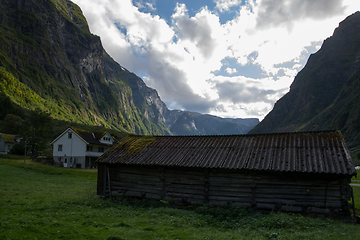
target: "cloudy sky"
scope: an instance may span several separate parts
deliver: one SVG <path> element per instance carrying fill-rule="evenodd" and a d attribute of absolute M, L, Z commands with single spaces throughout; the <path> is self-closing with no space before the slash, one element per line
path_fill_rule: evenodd
<path fill-rule="evenodd" d="M 310 54 L 317 51 L 324 40 L 332 35 L 339 22 L 360 9 L 360 1 L 354 0 L 178 0 L 71 0 L 81 7 L 90 27 L 91 32 L 101 37 L 104 48 L 118 63 L 143 79 L 147 85 L 157 90 L 161 98 L 167 105 L 169 109 L 179 109 L 211 114 L 219 116 L 240 118 L 255 117 L 262 120 L 271 109 L 276 101 L 289 91 L 289 87 L 297 73 L 303 68 Z"/>

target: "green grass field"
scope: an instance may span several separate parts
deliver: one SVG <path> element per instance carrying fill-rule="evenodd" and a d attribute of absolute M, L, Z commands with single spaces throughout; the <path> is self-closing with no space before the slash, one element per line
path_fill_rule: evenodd
<path fill-rule="evenodd" d="M 189 208 L 172 208 L 169 204 L 147 200 L 131 201 L 127 199 L 107 200 L 99 199 L 96 195 L 96 171 L 57 168 L 27 161 L 25 165 L 23 160 L 9 160 L 0 158 L 0 239 L 360 239 L 360 225 L 342 222 L 337 220 L 306 217 L 299 214 L 272 212 L 263 212 L 241 208 L 220 208 L 205 206 L 201 206 Z M 360 194 L 357 186 L 354 192 L 357 198 Z"/>

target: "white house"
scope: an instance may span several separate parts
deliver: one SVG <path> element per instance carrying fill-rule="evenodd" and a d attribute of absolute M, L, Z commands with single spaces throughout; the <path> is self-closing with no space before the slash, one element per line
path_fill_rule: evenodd
<path fill-rule="evenodd" d="M 51 145 L 53 145 L 53 158 L 55 163 L 60 163 L 63 167 L 90 168 L 94 168 L 96 159 L 113 146 L 116 141 L 109 132 L 103 131 L 94 131 L 94 132 L 71 127 L 67 129 L 51 142 Z"/>
<path fill-rule="evenodd" d="M 0 154 L 7 154 L 11 151 L 10 150 L 14 144 L 20 141 L 20 138 L 17 138 L 15 135 L 9 134 L 0 133 Z"/>

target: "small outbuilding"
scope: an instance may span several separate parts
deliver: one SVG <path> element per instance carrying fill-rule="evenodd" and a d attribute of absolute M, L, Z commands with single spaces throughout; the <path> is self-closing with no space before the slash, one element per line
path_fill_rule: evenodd
<path fill-rule="evenodd" d="M 349 215 L 351 207 L 352 189 L 350 185 L 351 179 L 356 173 L 354 165 L 342 135 L 339 131 L 285 133 L 250 135 L 202 136 L 130 136 L 107 152 L 97 160 L 98 168 L 98 178 L 97 191 L 98 195 L 109 196 L 121 195 L 135 197 L 143 197 L 192 204 L 229 205 L 251 207 L 262 209 L 275 209 L 294 212 L 307 212 L 336 215 L 342 213 Z"/>
<path fill-rule="evenodd" d="M 0 133 L 0 154 L 8 154 L 13 146 L 14 145 L 17 143 L 19 143 L 21 139 L 15 135 L 9 134 Z"/>

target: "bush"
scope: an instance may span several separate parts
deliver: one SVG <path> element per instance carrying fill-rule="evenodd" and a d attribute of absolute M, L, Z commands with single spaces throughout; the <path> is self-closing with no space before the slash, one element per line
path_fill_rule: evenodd
<path fill-rule="evenodd" d="M 24 155 L 24 150 L 25 152 L 24 145 L 21 141 L 20 143 L 18 143 L 14 144 L 10 150 L 10 154 L 17 155 Z"/>

